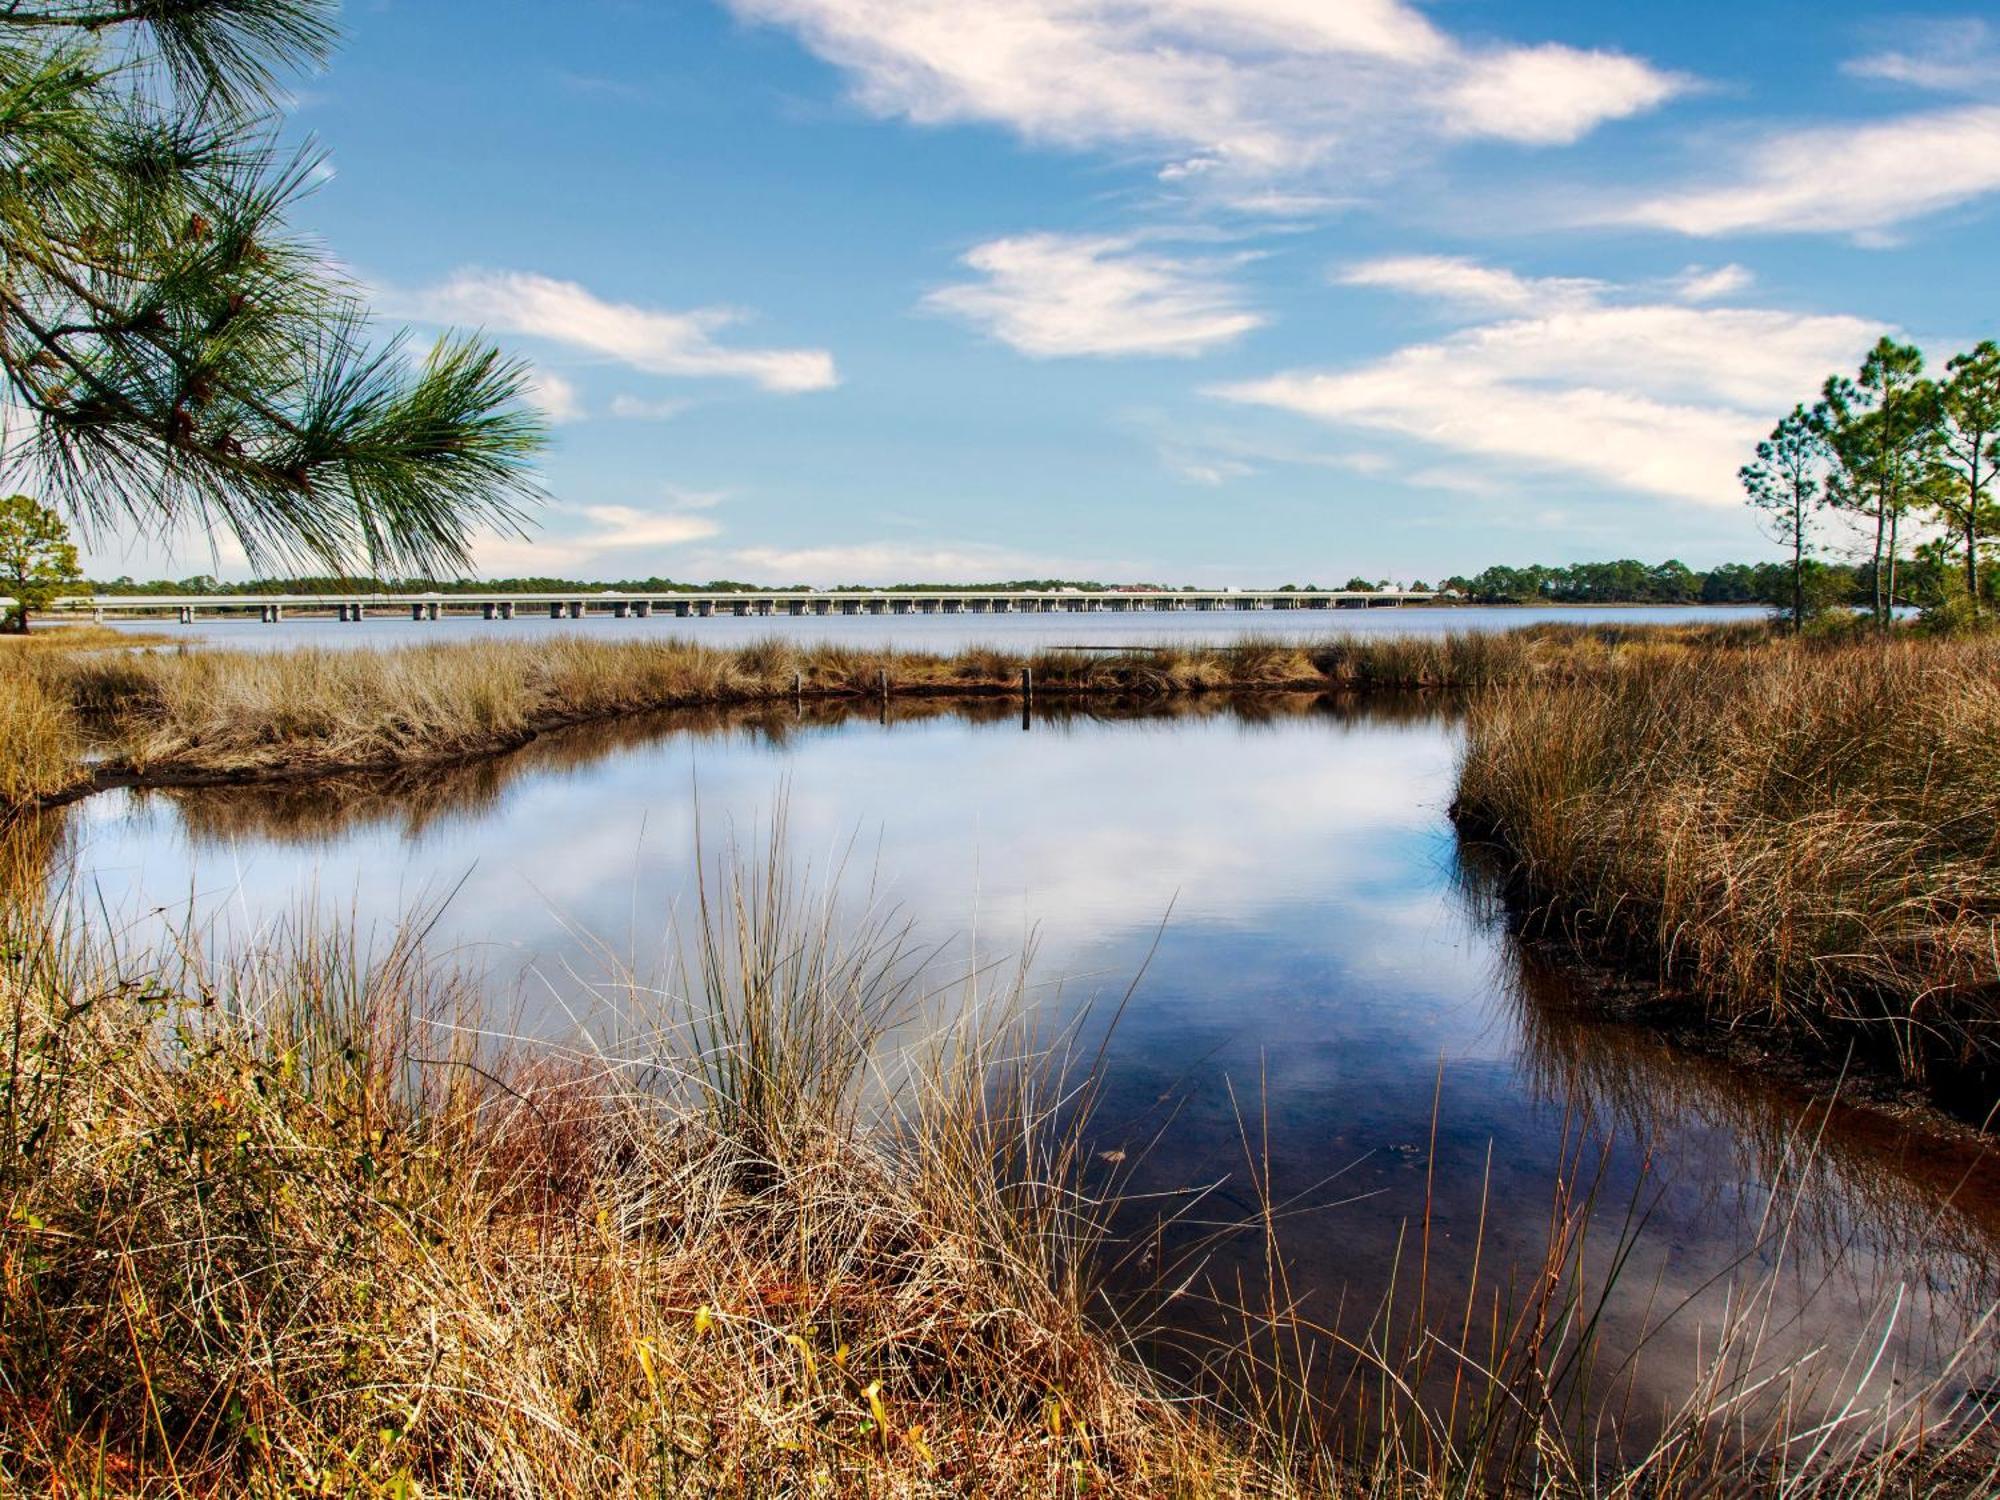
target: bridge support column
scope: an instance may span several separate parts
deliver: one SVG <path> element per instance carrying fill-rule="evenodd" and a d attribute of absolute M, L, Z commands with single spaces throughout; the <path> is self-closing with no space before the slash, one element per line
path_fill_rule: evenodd
<path fill-rule="evenodd" d="M 680 618 L 688 618 L 692 612 L 692 606 L 688 601 L 678 600 L 673 603 L 672 607 L 676 616 Z"/>
<path fill-rule="evenodd" d="M 564 605 L 559 602 L 552 602 L 548 605 L 549 619 L 558 620 L 562 618 L 564 613 Z"/>
<path fill-rule="evenodd" d="M 628 619 L 630 612 L 630 606 L 628 601 L 620 600 L 615 602 L 613 606 L 614 618 L 620 620 Z"/>
<path fill-rule="evenodd" d="M 498 611 L 496 602 L 491 601 L 482 602 L 481 608 L 482 618 L 487 621 L 492 621 L 496 619 Z"/>
<path fill-rule="evenodd" d="M 749 610 L 749 605 L 747 601 L 738 600 L 734 602 L 732 613 L 738 617 L 747 617 Z"/>
<path fill-rule="evenodd" d="M 652 610 L 652 602 L 648 600 L 633 601 L 633 614 L 635 618 L 644 619 L 649 618 Z"/>
<path fill-rule="evenodd" d="M 426 620 L 434 622 L 441 618 L 441 603 L 437 601 L 429 601 L 425 606 L 425 616 Z"/>
<path fill-rule="evenodd" d="M 715 605 L 713 601 L 703 600 L 696 603 L 695 610 L 698 616 L 704 618 L 712 617 L 715 611 Z"/>
<path fill-rule="evenodd" d="M 499 605 L 499 615 L 502 620 L 512 620 L 515 616 L 515 605 L 513 601 L 502 601 Z"/>
<path fill-rule="evenodd" d="M 192 625 L 194 617 L 192 607 L 182 606 L 179 611 L 179 623 L 186 625 Z"/>
<path fill-rule="evenodd" d="M 349 618 L 351 622 L 358 622 L 364 619 L 366 615 L 366 606 L 358 601 L 350 605 Z"/>
<path fill-rule="evenodd" d="M 415 603 L 410 606 L 410 617 L 413 622 L 421 622 L 424 617 L 424 606 L 420 603 Z"/>
<path fill-rule="evenodd" d="M 567 609 L 568 618 L 574 620 L 583 618 L 585 610 L 584 601 L 576 600 L 568 602 Z"/>

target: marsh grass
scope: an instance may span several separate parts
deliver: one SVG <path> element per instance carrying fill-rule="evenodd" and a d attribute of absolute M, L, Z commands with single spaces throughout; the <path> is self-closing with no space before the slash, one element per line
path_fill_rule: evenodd
<path fill-rule="evenodd" d="M 1746 650 L 1764 637 L 1763 628 L 1615 627 L 1533 627 L 1512 633 L 1169 645 L 1110 654 L 1055 650 L 1016 654 L 981 647 L 946 656 L 767 641 L 724 650 L 683 639 L 596 641 L 581 637 L 376 650 L 55 652 L 16 660 L 0 651 L 0 690 L 64 716 L 67 737 L 0 744 L 0 789 L 13 788 L 12 801 L 45 800 L 113 778 L 165 780 L 292 778 L 467 758 L 516 746 L 549 728 L 676 708 L 875 700 L 938 696 L 1013 696 L 1029 671 L 1037 701 L 1144 700 L 1200 695 L 1479 687 L 1520 678 L 1603 672 L 1659 656 Z"/>
<path fill-rule="evenodd" d="M 1592 1420 L 1596 1320 L 1616 1281 L 1584 1271 L 1587 1238 L 1640 1232 L 1631 1215 L 1596 1201 L 1586 1152 L 1553 1207 L 1545 1264 L 1476 1284 L 1461 1310 L 1428 1306 L 1429 1214 L 1367 1337 L 1349 1344 L 1303 1318 L 1282 1250 L 1285 1216 L 1245 1101 L 1245 1172 L 1262 1206 L 1247 1222 L 1206 1225 L 1160 1270 L 1168 1295 L 1222 1299 L 1240 1328 L 1211 1342 L 1197 1382 L 1170 1384 L 1134 1353 L 1149 1333 L 1108 1290 L 1107 1270 L 1128 1261 L 1118 1172 L 1103 1170 L 1091 1119 L 1107 1051 L 1075 1023 L 1045 1033 L 1015 968 L 928 984 L 905 930 L 838 870 L 817 890 L 781 858 L 772 848 L 710 869 L 665 983 L 626 982 L 616 1035 L 531 1043 L 500 1027 L 475 981 L 426 958 L 424 912 L 379 943 L 301 919 L 222 950 L 208 933 L 133 950 L 65 919 L 62 905 L 7 907 L 0 1166 L 0 1472 L 20 1492 L 90 1495 L 1294 1495 L 1632 1497 L 1990 1494 L 1993 1475 L 1978 1414 L 1937 1415 L 1958 1375 L 1858 1383 L 1847 1355 L 1782 1365 L 1763 1348 L 1758 1275 L 1657 1435 L 1630 1452 Z M 1262 1284 L 1201 1290 L 1202 1244 L 1243 1232 L 1266 1247 Z"/>
<path fill-rule="evenodd" d="M 2000 1048 L 2000 646 L 1991 641 L 1901 640 L 1820 646 L 1775 642 L 1756 652 L 1658 660 L 1637 671 L 1547 683 L 1506 683 L 1472 701 L 1459 788 L 1461 825 L 1501 847 L 1514 890 L 1533 926 L 1585 949 L 1635 960 L 1700 997 L 1720 1023 L 1774 1029 L 1837 1055 L 1854 1044 L 1887 1058 L 1906 1078 L 1951 1086 L 1977 1118 L 1994 1101 Z"/>

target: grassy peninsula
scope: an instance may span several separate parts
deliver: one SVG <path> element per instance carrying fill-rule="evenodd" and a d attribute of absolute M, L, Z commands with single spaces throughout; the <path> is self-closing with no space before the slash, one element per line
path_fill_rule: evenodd
<path fill-rule="evenodd" d="M 1216 646 L 1167 646 L 1116 652 L 969 650 L 947 655 L 767 641 L 729 650 L 684 640 L 604 642 L 574 639 L 410 647 L 391 650 L 0 652 L 0 803 L 16 805 L 75 794 L 104 779 L 281 779 L 490 754 L 564 725 L 670 708 L 933 695 L 1017 695 L 1026 672 L 1033 694 L 1077 699 L 1284 691 L 1350 692 L 1381 688 L 1475 688 L 1525 676 L 1576 675 L 1656 655 L 1740 649 L 1763 637 L 1760 627 L 1539 627 L 1506 634 L 1464 632 L 1430 637 L 1251 640 Z"/>
<path fill-rule="evenodd" d="M 1472 696 L 1458 802 L 1462 827 L 1499 844 L 1532 925 L 1576 948 L 1629 960 L 1699 998 L 1718 1026 L 1774 1028 L 1839 1056 L 1852 1046 L 1887 1059 L 1910 1081 L 1949 1084 L 1977 1119 L 1994 1104 L 2000 1042 L 2000 646 L 1990 638 L 1898 638 L 1827 642 L 1777 638 L 1752 651 L 1651 659 L 1644 670 L 1502 684 Z"/>

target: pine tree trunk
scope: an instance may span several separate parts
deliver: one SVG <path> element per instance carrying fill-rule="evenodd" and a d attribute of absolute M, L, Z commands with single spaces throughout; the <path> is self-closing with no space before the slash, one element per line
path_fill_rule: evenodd
<path fill-rule="evenodd" d="M 1793 628 L 1795 635 L 1802 632 L 1804 620 L 1803 559 L 1803 515 L 1795 512 L 1794 523 L 1793 602 Z"/>
<path fill-rule="evenodd" d="M 1891 622 L 1895 605 L 1897 577 L 1899 512 L 1892 511 L 1889 518 L 1887 594 L 1882 626 L 1886 629 Z"/>
<path fill-rule="evenodd" d="M 1969 490 L 1969 501 L 1965 519 L 1965 534 L 1966 554 L 1965 573 L 1971 613 L 1975 621 L 1981 616 L 1977 546 L 1978 542 L 1978 521 L 1982 486 L 1979 472 L 1977 451 L 1975 452 Z"/>
<path fill-rule="evenodd" d="M 1872 573 L 1872 612 L 1874 621 L 1878 628 L 1884 626 L 1887 618 L 1884 607 L 1883 578 L 1884 545 L 1888 515 L 1886 505 L 1878 509 Z"/>

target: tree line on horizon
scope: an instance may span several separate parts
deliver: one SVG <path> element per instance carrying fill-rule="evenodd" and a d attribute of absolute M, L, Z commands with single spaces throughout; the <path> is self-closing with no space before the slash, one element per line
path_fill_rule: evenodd
<path fill-rule="evenodd" d="M 1762 514 L 1770 534 L 1790 553 L 1787 612 L 1795 630 L 1841 598 L 1823 587 L 1838 571 L 1814 566 L 1828 516 L 1845 522 L 1865 561 L 1869 615 L 1878 627 L 1886 627 L 1899 604 L 1917 604 L 1929 619 L 1948 628 L 1982 623 L 1995 602 L 1995 580 L 1988 566 L 2000 520 L 1992 488 L 2000 462 L 2000 345 L 1989 339 L 1947 361 L 1939 377 L 1927 377 L 1923 350 L 1885 336 L 1867 353 L 1856 376 L 1829 375 L 1814 405 L 1797 404 L 1774 428 L 1739 474 L 1748 502 Z M 1911 528 L 1922 537 L 1906 561 L 1902 543 Z"/>
<path fill-rule="evenodd" d="M 1436 590 L 1469 602 L 1496 604 L 1783 604 L 1791 584 L 1789 563 L 1730 563 L 1699 571 L 1673 559 L 1659 564 L 1623 559 L 1567 565 L 1491 566 L 1476 574 L 1447 576 Z M 180 579 L 136 580 L 128 576 L 83 582 L 78 586 L 96 593 L 138 596 L 308 593 L 328 595 L 435 592 L 442 594 L 549 593 L 804 592 L 808 584 L 772 585 L 724 579 L 699 582 L 661 577 L 594 580 L 549 576 L 529 576 L 487 580 L 374 577 L 312 576 L 229 582 L 204 574 Z M 966 583 L 847 584 L 813 592 L 899 592 L 952 590 L 978 592 L 1128 589 L 1167 592 L 1215 592 L 1195 586 L 1048 578 Z M 1869 586 L 1869 564 L 1848 567 L 1812 562 L 1821 596 L 1865 597 Z M 1393 581 L 1355 577 L 1338 586 L 1345 591 L 1374 592 L 1402 587 Z M 1321 585 L 1286 583 L 1271 592 L 1317 592 Z M 1419 593 L 1433 590 L 1420 579 L 1407 587 Z"/>

